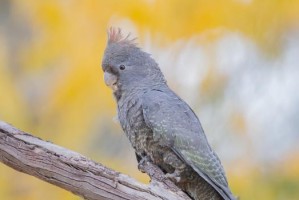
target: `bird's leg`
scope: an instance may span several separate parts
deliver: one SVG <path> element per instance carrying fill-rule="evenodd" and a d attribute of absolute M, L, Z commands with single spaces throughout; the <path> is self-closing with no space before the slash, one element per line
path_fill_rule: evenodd
<path fill-rule="evenodd" d="M 163 161 L 167 164 L 174 168 L 174 172 L 165 174 L 165 178 L 167 178 L 177 183 L 181 181 L 181 173 L 185 170 L 186 166 L 173 152 L 166 152 L 163 156 Z"/>
<path fill-rule="evenodd" d="M 178 168 L 177 167 L 173 173 L 169 173 L 165 174 L 165 178 L 167 178 L 177 183 L 181 181 L 181 174 L 183 171 L 183 169 Z"/>
<path fill-rule="evenodd" d="M 144 169 L 147 162 L 150 162 L 151 160 L 149 156 L 145 155 L 140 156 L 136 154 L 137 159 L 138 163 L 138 168 L 142 173 L 146 173 L 146 170 Z"/>

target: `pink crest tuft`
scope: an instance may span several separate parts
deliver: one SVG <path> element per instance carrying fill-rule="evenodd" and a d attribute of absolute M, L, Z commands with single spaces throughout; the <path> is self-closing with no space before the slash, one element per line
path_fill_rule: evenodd
<path fill-rule="evenodd" d="M 129 38 L 130 36 L 130 32 L 127 36 L 123 36 L 121 29 L 119 28 L 110 27 L 110 29 L 108 31 L 108 44 L 115 43 L 124 43 L 134 45 L 136 44 L 134 43 L 136 38 L 131 39 Z"/>

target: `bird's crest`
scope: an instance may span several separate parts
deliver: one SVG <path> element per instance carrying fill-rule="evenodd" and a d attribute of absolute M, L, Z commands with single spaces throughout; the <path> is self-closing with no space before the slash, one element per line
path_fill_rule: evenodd
<path fill-rule="evenodd" d="M 122 43 L 126 44 L 133 45 L 135 46 L 136 44 L 135 42 L 136 38 L 130 39 L 130 35 L 131 35 L 130 33 L 126 36 L 123 35 L 121 29 L 119 28 L 110 27 L 110 29 L 108 31 L 108 44 L 115 43 Z"/>

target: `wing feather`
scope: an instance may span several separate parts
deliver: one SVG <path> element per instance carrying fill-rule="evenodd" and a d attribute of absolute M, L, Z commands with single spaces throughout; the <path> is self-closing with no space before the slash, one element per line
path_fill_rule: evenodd
<path fill-rule="evenodd" d="M 218 192 L 223 198 L 228 200 L 235 199 L 229 189 L 224 170 L 218 157 L 214 152 L 209 145 L 206 137 L 199 121 L 197 117 L 189 106 L 174 93 L 169 90 L 164 91 L 162 90 L 151 90 L 143 95 L 142 103 L 144 116 L 146 124 L 153 130 L 154 140 L 159 141 L 163 145 L 170 147 L 181 159 L 189 165 L 205 180 L 218 191 Z"/>

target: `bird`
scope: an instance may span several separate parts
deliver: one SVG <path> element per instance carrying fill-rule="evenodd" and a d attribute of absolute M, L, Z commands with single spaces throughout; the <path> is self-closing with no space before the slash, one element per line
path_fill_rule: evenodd
<path fill-rule="evenodd" d="M 142 50 L 136 43 L 136 38 L 131 39 L 129 33 L 126 37 L 120 28 L 111 27 L 108 31 L 108 36 L 107 45 L 104 51 L 102 62 L 102 68 L 104 75 L 104 81 L 106 85 L 112 89 L 113 95 L 117 105 L 118 119 L 123 130 L 135 151 L 138 161 L 141 162 L 147 159 L 162 170 L 165 174 L 165 177 L 172 181 L 194 200 L 232 200 L 236 199 L 233 195 L 228 184 L 224 169 L 219 158 L 209 144 L 201 124 L 195 113 L 186 102 L 179 97 L 167 84 L 167 82 L 157 62 L 152 58 L 150 54 Z"/>

